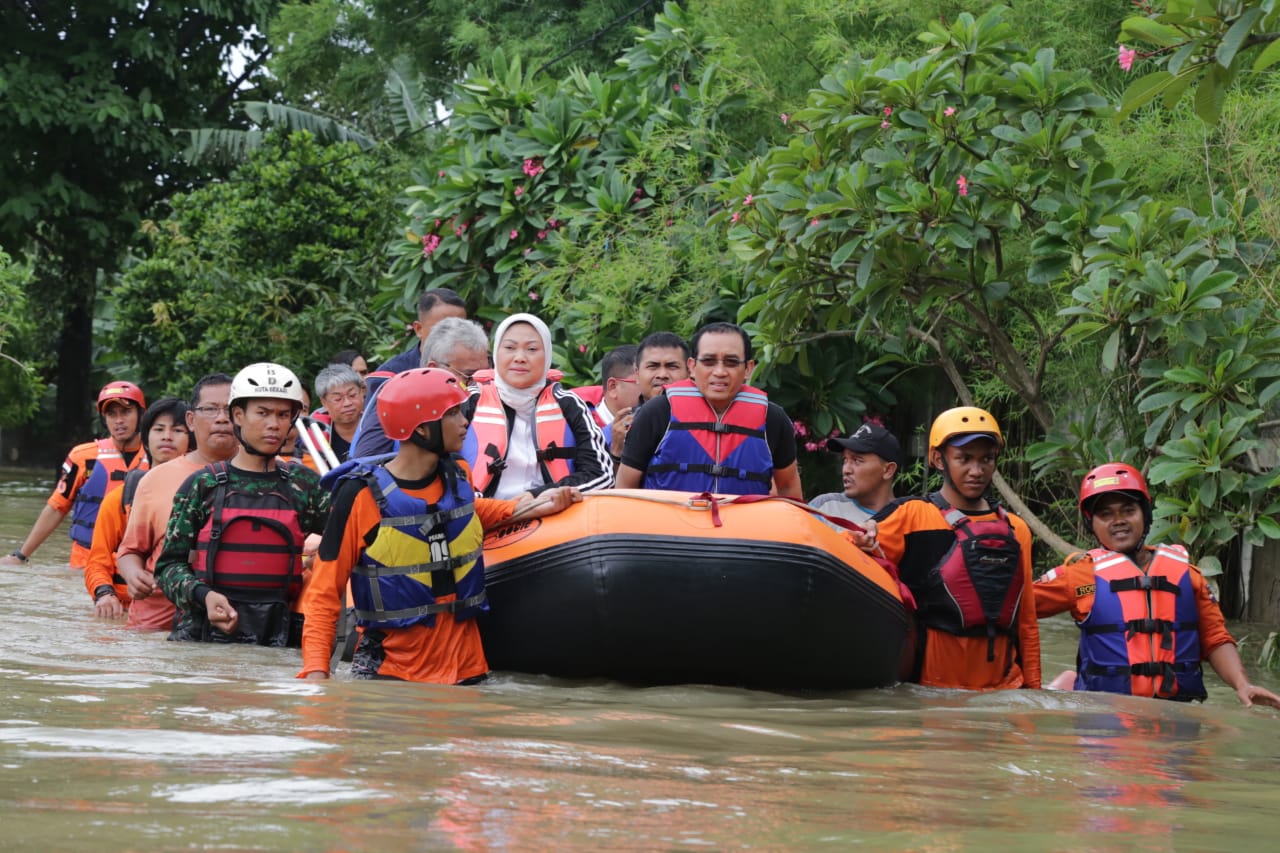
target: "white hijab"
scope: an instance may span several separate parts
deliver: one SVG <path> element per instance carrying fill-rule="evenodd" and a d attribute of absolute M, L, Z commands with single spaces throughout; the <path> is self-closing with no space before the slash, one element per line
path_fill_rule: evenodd
<path fill-rule="evenodd" d="M 498 350 L 503 336 L 508 328 L 516 323 L 526 323 L 535 329 L 541 338 L 546 356 L 543 375 L 530 388 L 518 389 L 508 384 L 495 369 L 494 383 L 503 403 L 515 411 L 515 419 L 511 426 L 505 468 L 493 497 L 500 499 L 510 499 L 543 483 L 541 468 L 537 460 L 535 417 L 538 397 L 545 386 L 551 358 L 551 346 L 549 329 L 539 318 L 530 314 L 520 313 L 507 318 L 498 326 L 493 338 L 493 356 L 495 367 L 498 362 Z"/>
<path fill-rule="evenodd" d="M 510 316 L 497 327 L 493 340 L 493 361 L 495 368 L 498 363 L 498 350 L 504 334 L 515 323 L 526 323 L 532 326 L 541 338 L 545 354 L 543 374 L 536 383 L 525 389 L 517 389 L 508 384 L 496 369 L 494 382 L 503 403 L 513 409 L 519 417 L 533 418 L 537 399 L 546 383 L 546 378 L 550 365 L 552 355 L 550 333 L 545 323 L 532 314 L 520 313 Z"/>

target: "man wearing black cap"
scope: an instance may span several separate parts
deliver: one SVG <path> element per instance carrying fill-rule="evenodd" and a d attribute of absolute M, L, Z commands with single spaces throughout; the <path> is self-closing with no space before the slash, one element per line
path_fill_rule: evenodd
<path fill-rule="evenodd" d="M 843 456 L 841 472 L 844 491 L 828 493 L 815 497 L 809 504 L 823 513 L 840 517 L 861 525 L 894 499 L 893 480 L 902 463 L 902 452 L 899 442 L 888 430 L 877 424 L 865 423 L 848 437 L 828 439 L 826 448 Z"/>

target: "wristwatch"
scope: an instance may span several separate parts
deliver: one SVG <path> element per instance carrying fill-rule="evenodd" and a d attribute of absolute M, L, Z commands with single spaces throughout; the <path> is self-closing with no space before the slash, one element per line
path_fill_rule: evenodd
<path fill-rule="evenodd" d="M 108 584 L 104 584 L 96 587 L 94 591 L 94 598 L 95 602 L 107 595 L 115 595 L 115 590 L 113 586 Z"/>
<path fill-rule="evenodd" d="M 11 552 L 11 556 L 16 557 L 20 562 L 25 563 L 29 562 L 29 557 L 21 551 L 20 547 L 15 549 Z"/>

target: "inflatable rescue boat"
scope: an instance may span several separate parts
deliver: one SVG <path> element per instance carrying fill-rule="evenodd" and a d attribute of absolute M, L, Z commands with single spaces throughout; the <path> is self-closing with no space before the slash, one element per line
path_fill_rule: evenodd
<path fill-rule="evenodd" d="M 910 620 L 894 577 L 813 512 L 781 499 L 694 498 L 685 493 L 638 490 L 587 493 L 582 502 L 555 516 L 517 522 L 489 531 L 484 546 L 490 612 L 481 616 L 482 637 L 491 668 L 572 678 L 604 677 L 639 684 L 704 683 L 770 689 L 838 689 L 882 686 L 894 683 Z"/>

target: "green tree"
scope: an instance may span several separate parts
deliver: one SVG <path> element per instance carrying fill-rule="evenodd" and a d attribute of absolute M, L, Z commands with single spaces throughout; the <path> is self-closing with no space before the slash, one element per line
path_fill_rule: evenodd
<path fill-rule="evenodd" d="M 230 372 L 257 360 L 279 361 L 306 375 L 320 369 L 338 349 L 355 348 L 367 351 L 380 339 L 379 312 L 372 307 L 384 265 L 382 251 L 396 215 L 394 198 L 405 177 L 352 144 L 321 146 L 308 133 L 275 131 L 227 180 L 173 198 L 171 217 L 144 225 L 151 250 L 125 273 L 115 295 L 117 352 L 133 361 L 147 386 L 185 394 L 200 375 L 216 370 Z"/>
<path fill-rule="evenodd" d="M 26 289 L 31 277 L 30 266 L 14 263 L 9 255 L 0 249 L 0 426 L 12 426 L 23 422 L 35 408 L 43 386 L 31 366 L 14 355 L 13 342 L 23 343 L 23 338 L 30 335 L 33 325 L 28 318 Z"/>
<path fill-rule="evenodd" d="M 912 60 L 854 60 L 827 77 L 792 119 L 795 137 L 750 164 L 724 188 L 725 209 L 716 219 L 728 226 L 732 249 L 748 264 L 750 285 L 740 316 L 752 322 L 769 361 L 787 361 L 807 338 L 850 336 L 879 341 L 887 361 L 933 363 L 947 375 L 958 399 L 1028 414 L 1045 440 L 1028 452 L 1042 475 L 1063 474 L 1026 491 L 1071 494 L 1076 475 L 1109 457 L 1144 459 L 1153 449 L 1167 455 L 1150 473 L 1165 489 L 1158 504 L 1156 536 L 1176 535 L 1212 567 L 1214 555 L 1234 536 L 1245 516 L 1276 517 L 1266 475 L 1247 465 L 1263 410 L 1280 389 L 1274 353 L 1275 317 L 1235 288 L 1248 250 L 1237 242 L 1223 201 L 1192 211 L 1140 197 L 1107 163 L 1092 126 L 1109 105 L 1080 74 L 1059 70 L 1053 51 L 1023 49 L 998 8 L 977 19 L 963 14 L 949 27 L 936 22 L 922 38 L 933 50 Z M 1072 547 L 1033 516 L 1036 531 L 1062 551 Z M 1211 369 L 1195 370 L 1205 351 L 1224 353 Z M 1016 491 L 999 481 L 1004 497 L 1025 512 Z M 1280 532 L 1270 521 L 1261 521 L 1254 537 Z"/>
<path fill-rule="evenodd" d="M 84 428 L 91 393 L 92 315 L 100 271 L 113 272 L 147 210 L 193 176 L 179 157 L 182 143 L 172 129 L 226 122 L 230 99 L 240 81 L 228 81 L 225 67 L 230 50 L 244 44 L 252 52 L 261 41 L 245 34 L 252 25 L 264 26 L 274 3 L 269 0 L 219 0 L 198 5 L 172 0 L 102 0 L 93 3 L 23 2 L 8 5 L 0 35 L 0 151 L 0 245 L 34 259 L 33 301 L 59 306 L 59 326 L 46 332 L 50 355 L 56 353 L 57 412 L 52 434 L 63 442 Z"/>

